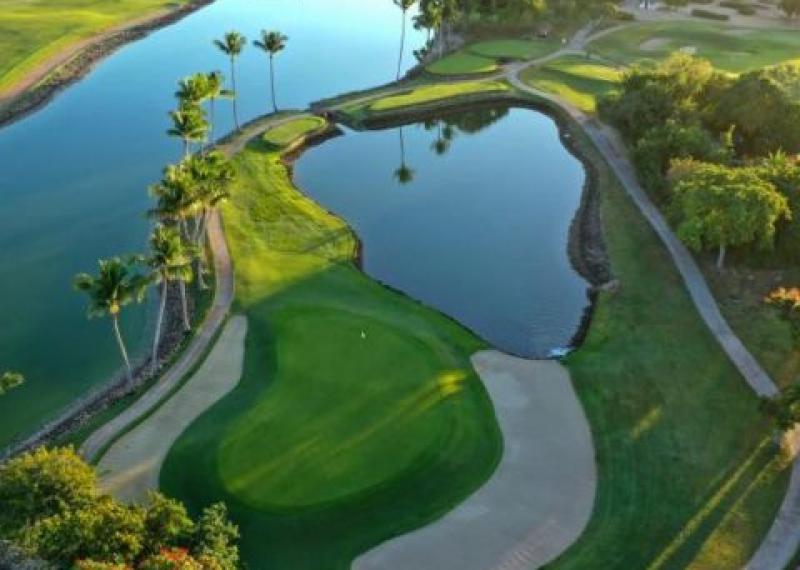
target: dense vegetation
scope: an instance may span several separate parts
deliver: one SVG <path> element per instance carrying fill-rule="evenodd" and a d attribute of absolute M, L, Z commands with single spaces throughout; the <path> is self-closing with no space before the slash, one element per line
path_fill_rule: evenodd
<path fill-rule="evenodd" d="M 0 539 L 12 540 L 28 555 L 50 563 L 56 568 L 76 568 L 80 570 L 118 570 L 125 569 L 150 570 L 180 568 L 186 570 L 234 570 L 239 567 L 238 528 L 228 520 L 225 505 L 216 504 L 204 509 L 194 522 L 181 504 L 158 493 L 152 493 L 146 506 L 125 505 L 98 490 L 95 471 L 70 448 L 52 449 L 39 448 L 0 465 Z"/>

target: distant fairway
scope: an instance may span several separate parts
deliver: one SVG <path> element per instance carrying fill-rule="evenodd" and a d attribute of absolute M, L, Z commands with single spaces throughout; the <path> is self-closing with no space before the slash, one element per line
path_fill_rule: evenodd
<path fill-rule="evenodd" d="M 591 51 L 616 63 L 628 65 L 643 60 L 665 58 L 674 51 L 681 50 L 709 60 L 720 70 L 735 73 L 740 73 L 768 66 L 800 60 L 800 33 L 796 30 L 764 29 L 742 29 L 720 24 L 682 21 L 651 23 L 631 26 L 598 39 L 590 44 Z"/>
<path fill-rule="evenodd" d="M 73 44 L 126 21 L 181 4 L 184 0 L 0 0 L 0 94 L 48 58 Z"/>
<path fill-rule="evenodd" d="M 375 283 L 353 265 L 357 242 L 347 226 L 295 190 L 279 155 L 259 141 L 247 147 L 237 159 L 240 177 L 223 215 L 236 269 L 238 310 L 246 314 L 249 322 L 243 378 L 238 388 L 186 431 L 170 452 L 161 475 L 162 488 L 196 507 L 221 498 L 227 501 L 243 532 L 243 553 L 253 568 L 345 568 L 357 554 L 392 536 L 420 526 L 442 514 L 475 490 L 495 469 L 502 447 L 493 409 L 468 357 L 485 344 L 449 319 Z"/>

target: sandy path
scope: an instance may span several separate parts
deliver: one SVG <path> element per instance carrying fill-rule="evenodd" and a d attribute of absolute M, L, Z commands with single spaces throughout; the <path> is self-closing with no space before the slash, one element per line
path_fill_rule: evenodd
<path fill-rule="evenodd" d="M 242 375 L 247 319 L 243 316 L 233 316 L 228 322 L 215 346 L 198 371 L 175 394 L 144 422 L 120 438 L 102 458 L 98 465 L 101 489 L 112 494 L 122 500 L 132 502 L 144 499 L 148 490 L 157 489 L 161 466 L 174 442 L 192 422 L 214 404 L 236 387 Z"/>
<path fill-rule="evenodd" d="M 553 560 L 579 537 L 591 517 L 596 487 L 595 455 L 589 426 L 566 369 L 556 361 L 530 361 L 506 355 L 496 351 L 484 351 L 474 355 L 473 362 L 491 397 L 504 438 L 504 453 L 498 468 L 487 483 L 458 507 L 431 525 L 389 541 L 358 558 L 353 566 L 354 570 L 531 570 Z"/>

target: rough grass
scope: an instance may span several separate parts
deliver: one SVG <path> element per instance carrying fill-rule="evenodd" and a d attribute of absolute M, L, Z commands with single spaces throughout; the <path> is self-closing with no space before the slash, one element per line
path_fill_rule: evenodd
<path fill-rule="evenodd" d="M 314 116 L 308 116 L 289 121 L 270 129 L 262 136 L 262 140 L 269 145 L 276 147 L 281 148 L 300 138 L 310 134 L 322 128 L 327 124 L 325 120 L 320 117 Z"/>
<path fill-rule="evenodd" d="M 447 56 L 434 62 L 426 67 L 426 71 L 435 75 L 470 75 L 475 74 L 490 73 L 497 70 L 499 66 L 495 59 L 469 53 L 462 51 Z"/>
<path fill-rule="evenodd" d="M 346 568 L 357 554 L 392 536 L 420 526 L 442 514 L 475 490 L 492 473 L 501 452 L 501 441 L 490 402 L 468 359 L 483 343 L 454 322 L 370 280 L 353 265 L 357 241 L 346 225 L 294 189 L 279 155 L 260 142 L 250 145 L 237 159 L 240 178 L 223 213 L 236 271 L 237 309 L 247 314 L 249 324 L 243 380 L 238 389 L 195 423 L 175 444 L 162 471 L 162 487 L 196 509 L 214 500 L 226 500 L 242 530 L 244 558 L 252 568 Z"/>
<path fill-rule="evenodd" d="M 481 42 L 468 46 L 468 51 L 480 56 L 491 58 L 518 59 L 522 60 L 539 58 L 554 52 L 559 48 L 559 44 L 554 41 L 542 40 L 494 40 Z"/>
<path fill-rule="evenodd" d="M 75 43 L 126 21 L 181 3 L 186 0 L 51 0 L 0 0 L 0 94 L 11 87 L 44 60 Z"/>
<path fill-rule="evenodd" d="M 721 24 L 679 21 L 674 22 L 649 23 L 632 26 L 598 39 L 590 45 L 592 51 L 621 64 L 631 64 L 642 60 L 663 59 L 676 50 L 691 47 L 696 49 L 696 55 L 708 59 L 720 70 L 735 73 L 739 73 L 777 64 L 786 63 L 800 58 L 800 34 L 795 30 L 767 29 L 754 29 L 744 33 L 735 33 L 737 29 Z M 643 49 L 641 44 L 654 39 L 661 40 L 647 49 Z"/>
<path fill-rule="evenodd" d="M 520 77 L 525 83 L 542 91 L 558 95 L 585 112 L 594 112 L 599 98 L 615 89 L 622 75 L 621 71 L 610 65 L 601 63 L 579 56 L 562 56 L 542 66 L 538 66 L 526 69 Z"/>
<path fill-rule="evenodd" d="M 602 212 L 609 251 L 620 286 L 618 292 L 601 294 L 586 343 L 566 361 L 592 425 L 599 466 L 599 488 L 592 520 L 582 538 L 548 569 L 623 568 L 661 569 L 665 568 L 722 569 L 741 568 L 767 532 L 785 490 L 788 474 L 770 444 L 770 426 L 758 410 L 758 400 L 722 352 L 699 317 L 664 247 L 602 163 L 598 163 L 603 193 Z M 576 131 L 572 140 L 594 154 L 583 135 Z"/>

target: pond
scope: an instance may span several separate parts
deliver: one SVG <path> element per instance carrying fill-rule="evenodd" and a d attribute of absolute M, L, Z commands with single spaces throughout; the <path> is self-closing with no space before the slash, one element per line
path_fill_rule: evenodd
<path fill-rule="evenodd" d="M 567 249 L 569 228 L 579 205 L 586 174 L 581 163 L 562 144 L 555 121 L 542 113 L 526 109 L 498 107 L 450 114 L 440 119 L 388 130 L 358 132 L 350 131 L 306 152 L 295 166 L 295 182 L 314 199 L 349 222 L 363 242 L 363 269 L 376 279 L 450 315 L 504 352 L 527 357 L 544 357 L 553 349 L 567 346 L 577 330 L 588 302 L 586 281 L 571 267 Z"/>
<path fill-rule="evenodd" d="M 194 72 L 219 69 L 228 74 L 228 60 L 211 46 L 211 40 L 234 28 L 253 40 L 261 28 L 277 29 L 289 36 L 288 48 L 276 58 L 277 98 L 281 108 L 304 107 L 316 99 L 389 82 L 396 72 L 401 20 L 400 11 L 388 0 L 218 0 L 214 4 L 123 49 L 101 63 L 86 79 L 64 92 L 41 111 L 0 131 L 0 309 L 0 369 L 16 369 L 27 375 L 26 385 L 0 399 L 0 446 L 29 431 L 90 388 L 104 382 L 120 365 L 108 321 L 86 321 L 85 300 L 71 289 L 71 277 L 79 271 L 95 271 L 97 258 L 138 251 L 144 247 L 150 224 L 143 214 L 150 205 L 146 187 L 157 180 L 162 166 L 179 158 L 180 144 L 166 137 L 167 111 L 174 106 L 173 93 L 178 79 Z M 248 46 L 239 63 L 240 113 L 245 120 L 269 111 L 267 56 Z M 146 347 L 148 311 L 140 307 L 127 310 L 123 318 L 128 340 L 137 352 Z M 414 65 L 411 51 L 422 43 L 422 35 L 409 25 L 404 69 Z M 224 101 L 218 105 L 218 133 L 227 131 L 233 122 Z"/>

